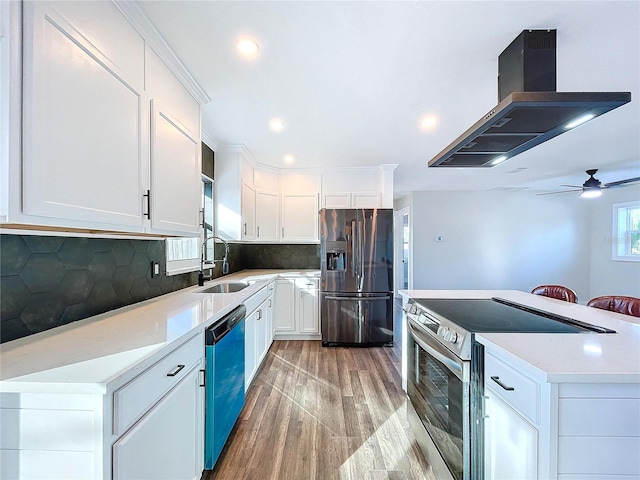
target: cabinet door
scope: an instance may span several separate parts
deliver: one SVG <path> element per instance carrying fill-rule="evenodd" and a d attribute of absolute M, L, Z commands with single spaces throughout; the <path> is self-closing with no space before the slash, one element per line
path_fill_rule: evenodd
<path fill-rule="evenodd" d="M 295 284 L 293 279 L 280 279 L 276 281 L 274 318 L 275 332 L 296 332 L 295 311 Z"/>
<path fill-rule="evenodd" d="M 272 344 L 275 333 L 274 315 L 275 305 L 275 282 L 274 282 L 268 286 L 270 293 L 267 303 L 267 351 Z"/>
<path fill-rule="evenodd" d="M 299 284 L 298 293 L 299 333 L 311 333 L 316 334 L 320 333 L 319 316 L 319 280 L 315 279 L 303 279 Z"/>
<path fill-rule="evenodd" d="M 203 420 L 202 388 L 199 387 L 198 368 L 195 368 L 130 430 L 113 445 L 113 478 L 125 480 L 136 478 L 159 479 L 199 479 L 202 473 L 203 463 L 203 436 L 202 432 Z"/>
<path fill-rule="evenodd" d="M 318 199 L 316 194 L 310 195 L 293 195 L 289 194 L 282 197 L 282 229 L 281 236 L 282 240 L 301 241 L 318 241 L 318 225 L 319 221 L 318 212 Z"/>
<path fill-rule="evenodd" d="M 322 194 L 322 204 L 323 208 L 333 209 L 338 208 L 351 208 L 351 193 L 333 193 L 329 194 Z"/>
<path fill-rule="evenodd" d="M 267 315 L 268 299 L 257 309 L 256 324 L 256 370 L 260 365 L 268 348 L 267 343 Z"/>
<path fill-rule="evenodd" d="M 255 226 L 256 204 L 255 206 L 256 197 L 254 188 L 243 182 L 242 184 L 241 199 L 241 206 L 242 228 L 241 233 L 242 239 L 255 239 Z"/>
<path fill-rule="evenodd" d="M 487 389 L 485 404 L 488 416 L 485 420 L 485 479 L 490 480 L 528 480 L 537 478 L 538 433 L 535 427 L 525 420 L 522 416 L 500 397 Z"/>
<path fill-rule="evenodd" d="M 125 226 L 128 231 L 141 231 L 143 227 L 142 195 L 144 156 L 142 145 L 144 117 L 141 97 L 143 76 L 134 65 L 144 65 L 144 43 L 113 5 L 101 2 L 95 7 L 101 9 L 93 18 L 102 18 L 111 29 L 111 39 L 119 39 L 112 44 L 99 43 L 104 26 L 83 16 L 83 6 L 79 5 L 78 17 L 81 24 L 58 13 L 56 2 L 24 2 L 24 65 L 22 198 L 24 214 L 102 224 L 107 228 L 114 225 Z"/>
<path fill-rule="evenodd" d="M 256 191 L 256 239 L 261 240 L 278 240 L 279 195 L 277 193 L 261 191 Z"/>
<path fill-rule="evenodd" d="M 257 326 L 257 310 L 245 319 L 245 392 L 247 391 L 250 385 L 257 368 L 256 344 Z"/>
<path fill-rule="evenodd" d="M 352 208 L 380 208 L 380 194 L 376 193 L 354 193 L 352 197 Z"/>
<path fill-rule="evenodd" d="M 153 99 L 152 104 L 151 167 L 151 189 L 149 202 L 150 212 L 144 212 L 150 216 L 152 228 L 158 231 L 163 231 L 198 234 L 200 230 L 199 217 L 201 198 L 201 176 L 200 147 L 196 136 L 178 121 L 158 102 Z"/>

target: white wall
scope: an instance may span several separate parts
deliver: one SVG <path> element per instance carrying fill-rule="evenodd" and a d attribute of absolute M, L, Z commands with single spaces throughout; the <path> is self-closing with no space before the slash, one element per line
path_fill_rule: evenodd
<path fill-rule="evenodd" d="M 525 192 L 417 192 L 396 202 L 396 208 L 408 203 L 412 205 L 413 263 L 413 288 L 419 289 L 513 289 L 528 291 L 540 284 L 564 284 L 575 290 L 581 303 L 590 299 L 590 277 L 591 243 L 588 237 L 590 229 L 590 207 L 584 200 L 570 194 L 541 196 Z M 442 236 L 442 242 L 435 241 L 436 236 Z"/>
<path fill-rule="evenodd" d="M 612 261 L 613 221 L 613 204 L 640 200 L 640 186 L 630 186 L 622 188 L 606 190 L 602 196 L 590 202 L 591 224 L 590 236 L 591 240 L 591 297 L 603 295 L 628 295 L 640 298 L 640 262 Z"/>

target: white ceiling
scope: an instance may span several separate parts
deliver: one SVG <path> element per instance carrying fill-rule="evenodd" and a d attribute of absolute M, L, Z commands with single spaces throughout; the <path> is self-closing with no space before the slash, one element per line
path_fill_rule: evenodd
<path fill-rule="evenodd" d="M 599 168 L 598 178 L 604 183 L 640 175 L 640 2 L 636 1 L 333 1 L 143 1 L 138 4 L 212 100 L 202 108 L 202 127 L 220 144 L 244 144 L 258 163 L 285 168 L 284 154 L 295 155 L 295 167 L 369 166 L 399 164 L 394 177 L 395 196 L 418 190 L 480 190 L 502 188 L 557 189 L 560 184 L 580 184 L 587 178 L 584 169 Z M 490 169 L 427 169 L 427 162 L 497 104 L 497 57 L 523 29 L 534 29 L 557 28 L 557 91 L 631 91 L 632 102 Z M 259 56 L 251 62 L 236 56 L 233 43 L 241 36 L 255 37 L 260 46 Z M 439 123 L 433 131 L 421 132 L 417 125 L 424 114 L 438 115 Z M 267 124 L 272 117 L 281 117 L 287 126 L 281 133 L 272 133 Z"/>

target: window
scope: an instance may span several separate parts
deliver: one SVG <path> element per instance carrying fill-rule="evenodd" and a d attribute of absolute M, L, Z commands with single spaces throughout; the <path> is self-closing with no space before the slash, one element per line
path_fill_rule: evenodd
<path fill-rule="evenodd" d="M 613 259 L 624 261 L 636 261 L 640 262 L 640 201 L 623 203 L 613 205 L 613 217 L 614 221 L 613 230 Z"/>
<path fill-rule="evenodd" d="M 213 186 L 214 188 L 213 180 L 203 175 L 202 179 L 203 181 L 202 213 L 203 217 L 203 239 L 211 237 L 214 233 L 214 215 L 213 192 Z M 213 260 L 214 256 L 214 242 L 210 240 L 207 244 L 205 252 L 205 260 Z"/>

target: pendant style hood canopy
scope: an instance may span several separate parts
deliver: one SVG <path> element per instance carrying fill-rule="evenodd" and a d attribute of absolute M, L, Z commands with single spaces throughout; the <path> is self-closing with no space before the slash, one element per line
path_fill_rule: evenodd
<path fill-rule="evenodd" d="M 631 101 L 631 92 L 556 92 L 556 30 L 524 30 L 500 55 L 498 61 L 499 67 L 498 86 L 499 104 L 428 162 L 428 167 L 491 167 L 611 110 Z"/>

